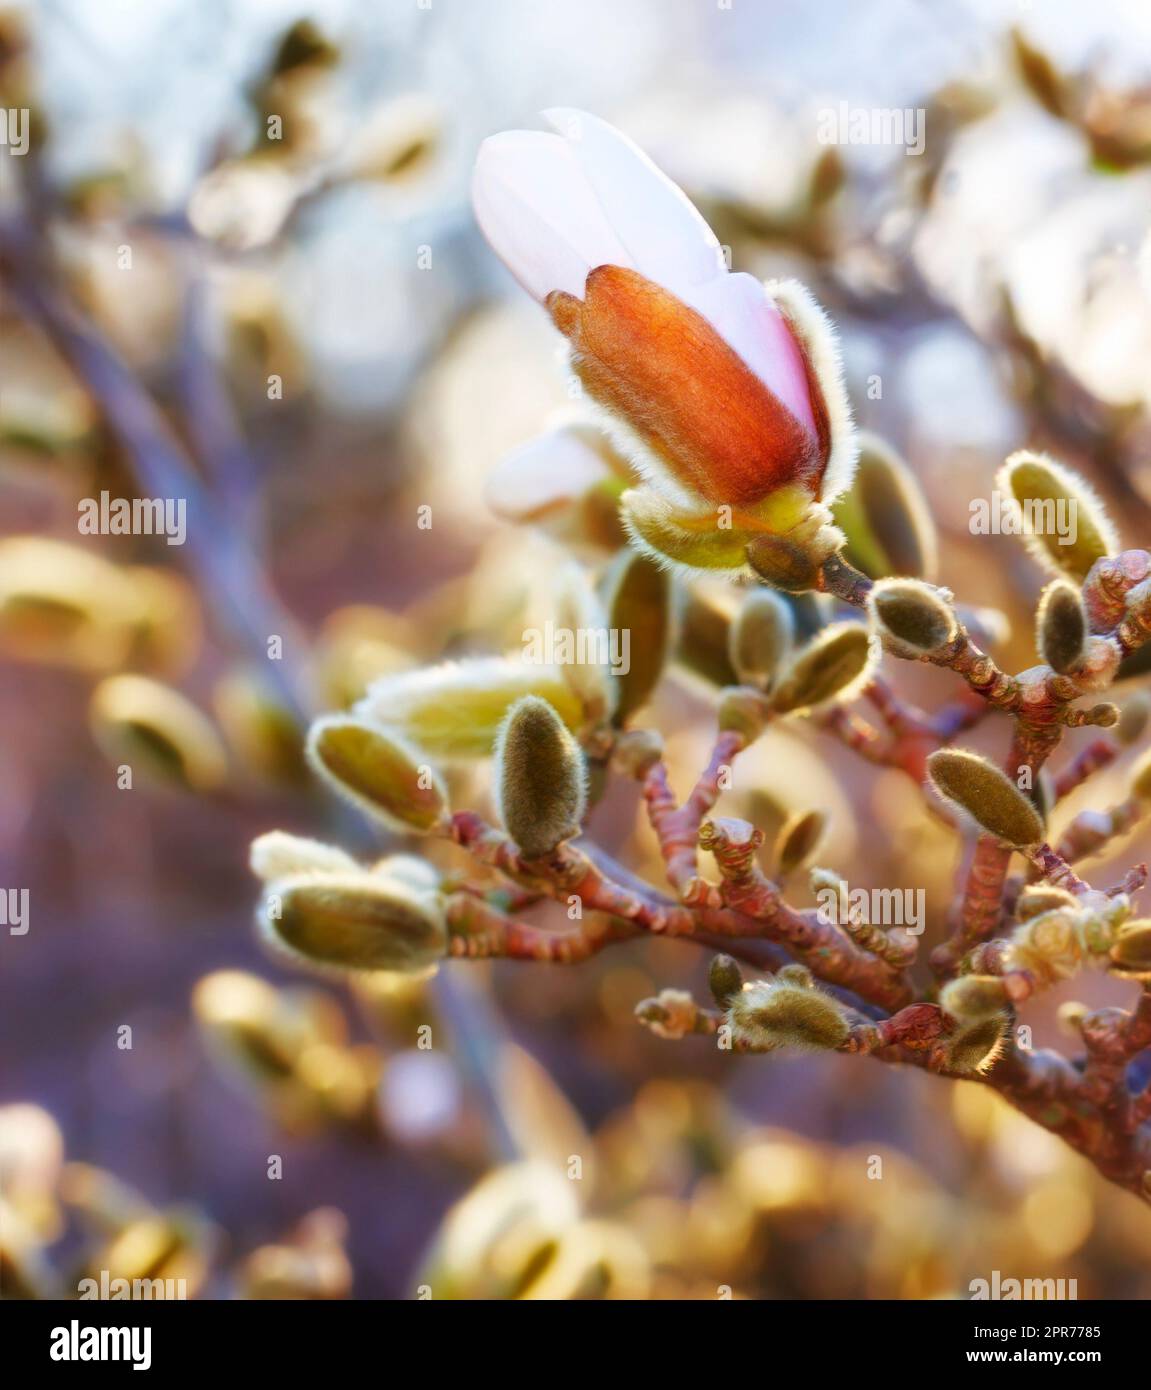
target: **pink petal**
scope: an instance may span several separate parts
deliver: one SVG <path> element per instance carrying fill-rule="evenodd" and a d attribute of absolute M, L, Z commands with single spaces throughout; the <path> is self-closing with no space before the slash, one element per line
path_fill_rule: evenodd
<path fill-rule="evenodd" d="M 596 116 L 571 108 L 553 108 L 542 113 L 553 127 L 567 137 L 568 145 L 578 158 L 612 228 L 628 254 L 628 260 L 594 262 L 629 265 L 664 288 L 684 298 L 687 288 L 713 279 L 725 271 L 721 248 L 712 230 L 687 196 L 626 135 Z"/>
<path fill-rule="evenodd" d="M 488 138 L 480 146 L 472 182 L 472 197 L 477 220 L 489 244 L 526 291 L 541 302 L 554 289 L 582 297 L 587 274 L 596 265 L 608 263 L 629 266 L 633 264 L 608 221 L 588 181 L 583 166 L 567 140 L 545 132 L 509 131 Z"/>

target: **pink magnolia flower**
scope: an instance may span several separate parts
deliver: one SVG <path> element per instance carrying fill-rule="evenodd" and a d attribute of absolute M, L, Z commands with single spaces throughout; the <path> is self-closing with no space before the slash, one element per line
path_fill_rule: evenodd
<path fill-rule="evenodd" d="M 841 542 L 826 506 L 849 483 L 857 450 L 832 327 L 803 287 L 793 281 L 764 284 L 748 274 L 729 272 L 716 237 L 688 198 L 626 136 L 594 116 L 569 109 L 544 113 L 557 132 L 508 131 L 486 139 L 478 154 L 473 183 L 475 213 L 487 240 L 524 288 L 545 306 L 571 347 L 573 369 L 646 484 L 623 495 L 624 518 L 635 541 L 661 557 L 701 568 L 740 569 L 749 557 L 768 577 L 806 574 Z"/>

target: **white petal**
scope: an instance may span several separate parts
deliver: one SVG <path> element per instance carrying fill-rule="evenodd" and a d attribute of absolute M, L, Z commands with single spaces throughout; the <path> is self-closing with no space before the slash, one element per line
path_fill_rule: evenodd
<path fill-rule="evenodd" d="M 541 302 L 551 291 L 562 290 L 582 298 L 588 270 L 600 264 L 634 265 L 608 221 L 571 144 L 555 134 L 511 130 L 488 138 L 480 146 L 473 177 L 472 196 L 477 220 L 490 245 L 527 292 Z"/>
<path fill-rule="evenodd" d="M 503 458 L 486 478 L 484 493 L 486 503 L 498 516 L 515 521 L 531 519 L 557 504 L 579 497 L 590 488 L 612 476 L 610 470 L 590 444 L 568 429 L 554 429 L 525 443 Z"/>
<path fill-rule="evenodd" d="M 628 263 L 654 282 L 683 297 L 687 288 L 714 279 L 726 270 L 718 240 L 690 199 L 630 140 L 612 125 L 590 114 L 570 108 L 553 108 L 542 113 L 552 126 L 566 136 L 570 148 L 576 153 L 611 225 L 629 255 Z"/>
<path fill-rule="evenodd" d="M 686 302 L 706 317 L 761 381 L 814 436 L 816 429 L 802 353 L 791 331 L 761 282 L 748 273 L 726 274 L 694 289 Z"/>

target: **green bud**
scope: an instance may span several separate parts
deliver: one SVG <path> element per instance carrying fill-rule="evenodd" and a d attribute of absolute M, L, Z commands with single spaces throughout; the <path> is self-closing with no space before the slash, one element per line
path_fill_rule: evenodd
<path fill-rule="evenodd" d="M 417 751 L 398 734 L 351 715 L 329 715 L 314 722 L 309 731 L 305 750 L 311 766 L 335 791 L 390 828 L 425 833 L 435 829 L 447 816 L 447 793 L 438 776 Z"/>
<path fill-rule="evenodd" d="M 414 892 L 392 879 L 360 872 L 328 876 L 300 875 L 274 882 L 260 908 L 259 923 L 267 940 L 313 965 L 348 970 L 381 970 L 411 973 L 427 969 L 446 955 L 447 933 L 442 913 L 433 895 Z"/>
<path fill-rule="evenodd" d="M 736 592 L 730 584 L 709 579 L 696 579 L 681 588 L 677 617 L 676 661 L 711 685 L 721 687 L 737 684 L 739 678 L 729 659 L 729 634 L 737 609 Z"/>
<path fill-rule="evenodd" d="M 1115 737 L 1123 746 L 1130 746 L 1137 742 L 1146 730 L 1151 709 L 1151 698 L 1146 691 L 1139 691 L 1132 695 L 1121 707 L 1119 720 L 1115 728 Z"/>
<path fill-rule="evenodd" d="M 254 874 L 264 882 L 309 872 L 322 873 L 343 873 L 354 872 L 359 868 L 353 858 L 341 849 L 315 840 L 273 830 L 258 837 L 252 842 L 249 853 L 249 864 Z"/>
<path fill-rule="evenodd" d="M 779 832 L 773 851 L 773 860 L 779 877 L 785 878 L 804 864 L 816 851 L 826 832 L 828 821 L 827 814 L 818 809 L 804 812 L 797 812 L 788 818 Z"/>
<path fill-rule="evenodd" d="M 709 969 L 709 987 L 716 1004 L 721 1008 L 726 1009 L 734 996 L 743 989 L 743 979 L 742 972 L 737 962 L 730 956 L 721 954 L 712 958 Z"/>
<path fill-rule="evenodd" d="M 935 573 L 937 549 L 936 533 L 930 512 L 915 475 L 884 441 L 865 431 L 860 436 L 860 456 L 852 486 L 833 506 L 834 519 L 848 537 L 844 554 L 848 562 L 874 580 L 889 577 L 929 578 Z"/>
<path fill-rule="evenodd" d="M 606 579 L 604 597 L 610 631 L 629 634 L 629 670 L 612 676 L 616 691 L 613 722 L 622 728 L 634 714 L 647 703 L 656 688 L 665 664 L 671 630 L 671 575 L 647 557 L 626 549 L 617 558 Z"/>
<path fill-rule="evenodd" d="M 954 639 L 958 628 L 954 611 L 938 590 L 915 579 L 892 579 L 877 582 L 870 593 L 868 601 L 877 629 L 891 648 L 899 654 L 914 657 L 934 655 Z"/>
<path fill-rule="evenodd" d="M 816 988 L 793 981 L 776 979 L 748 984 L 730 1002 L 728 1017 L 735 1040 L 753 1049 L 764 1050 L 787 1048 L 802 1050 L 836 1049 L 846 1042 L 849 1034 L 848 1024 L 835 1000 Z"/>
<path fill-rule="evenodd" d="M 1130 771 L 1129 780 L 1130 794 L 1142 801 L 1151 801 L 1151 750 L 1147 750 L 1136 762 Z"/>
<path fill-rule="evenodd" d="M 1151 921 L 1137 920 L 1128 923 L 1122 928 L 1110 952 L 1110 959 L 1116 968 L 1126 973 L 1141 975 L 1151 973 Z"/>
<path fill-rule="evenodd" d="M 998 1014 L 981 1020 L 959 1030 L 948 1041 L 946 1052 L 948 1066 L 954 1072 L 963 1075 L 985 1074 L 991 1070 L 1003 1052 L 1005 1034 L 1009 1021 L 1008 1014 Z"/>
<path fill-rule="evenodd" d="M 779 680 L 772 697 L 773 708 L 779 713 L 790 713 L 811 708 L 835 699 L 848 700 L 866 683 L 875 663 L 876 647 L 863 625 L 845 622 L 826 627 L 797 654 Z"/>
<path fill-rule="evenodd" d="M 1021 892 L 1017 901 L 1015 914 L 1018 921 L 1025 921 L 1049 911 L 1077 907 L 1076 901 L 1071 894 L 1062 889 L 1043 884 L 1026 886 Z"/>
<path fill-rule="evenodd" d="M 1041 843 L 1044 833 L 1043 822 L 1035 806 L 1006 775 L 978 754 L 962 750 L 942 749 L 931 754 L 927 761 L 929 775 L 938 792 L 961 809 L 987 833 L 1016 848 Z"/>
<path fill-rule="evenodd" d="M 749 592 L 742 604 L 730 631 L 729 648 L 731 663 L 743 682 L 768 689 L 790 654 L 796 632 L 791 609 L 784 599 L 769 589 L 758 587 Z"/>
<path fill-rule="evenodd" d="M 1094 562 L 1119 551 L 1118 537 L 1101 501 L 1079 475 L 1044 455 L 1028 451 L 1020 451 L 1010 456 L 996 478 L 1000 489 L 1011 496 L 1022 510 L 1025 542 L 1034 559 L 1051 573 L 1060 574 L 1082 583 Z M 1076 535 L 1073 543 L 1063 545 L 1061 533 L 1070 530 Z M 1060 525 L 1061 520 L 1070 520 L 1070 527 Z"/>
<path fill-rule="evenodd" d="M 586 768 L 583 753 L 551 705 L 539 697 L 529 696 L 515 703 L 499 732 L 495 750 L 495 785 L 499 816 L 504 828 L 526 858 L 533 859 L 549 855 L 562 841 L 578 834 L 586 803 Z"/>
<path fill-rule="evenodd" d="M 1081 662 L 1085 656 L 1088 633 L 1088 624 L 1079 589 L 1065 579 L 1057 579 L 1045 588 L 1039 602 L 1037 613 L 1037 648 L 1043 661 L 1059 674 L 1066 674 Z"/>
<path fill-rule="evenodd" d="M 746 546 L 746 559 L 757 575 L 773 587 L 788 593 L 800 593 L 818 588 L 821 567 L 826 555 L 818 548 L 789 537 L 767 534 L 757 534 Z"/>
<path fill-rule="evenodd" d="M 1001 1014 L 1008 1001 L 1006 986 L 1001 978 L 995 976 L 977 975 L 965 975 L 946 983 L 940 995 L 940 1004 L 944 1011 L 963 1023 L 972 1022 Z"/>
<path fill-rule="evenodd" d="M 227 758 L 218 733 L 206 716 L 179 691 L 143 676 L 125 674 L 107 678 L 96 687 L 90 703 L 90 721 L 94 737 L 105 755 L 115 764 L 126 764 L 158 780 L 195 792 L 213 792 L 222 786 L 228 775 Z"/>
<path fill-rule="evenodd" d="M 570 730 L 582 727 L 583 707 L 558 668 L 498 658 L 475 658 L 385 676 L 373 683 L 352 712 L 371 723 L 394 729 L 432 757 L 449 759 L 485 757 L 509 709 L 522 697 L 534 694 L 550 703 Z"/>

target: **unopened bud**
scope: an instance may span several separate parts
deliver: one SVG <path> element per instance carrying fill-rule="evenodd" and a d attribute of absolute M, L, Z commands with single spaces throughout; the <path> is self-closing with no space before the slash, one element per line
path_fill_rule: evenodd
<path fill-rule="evenodd" d="M 158 780 L 195 792 L 212 792 L 224 784 L 228 772 L 226 755 L 218 733 L 208 718 L 179 691 L 144 676 L 125 674 L 107 678 L 94 691 L 90 706 L 90 720 L 97 743 L 112 762 L 138 767 Z"/>
<path fill-rule="evenodd" d="M 728 1015 L 736 1041 L 757 1051 L 784 1048 L 803 1050 L 836 1049 L 846 1042 L 849 1031 L 848 1024 L 835 1000 L 818 989 L 778 978 L 774 980 L 752 982 L 731 999 Z"/>
<path fill-rule="evenodd" d="M 914 579 L 892 579 L 878 582 L 873 587 L 869 596 L 869 605 L 878 630 L 890 647 L 899 654 L 913 657 L 930 656 L 940 651 L 955 638 L 957 626 L 954 610 L 937 589 Z"/>
<path fill-rule="evenodd" d="M 447 795 L 443 783 L 414 747 L 398 734 L 351 715 L 329 715 L 314 722 L 309 730 L 306 749 L 309 764 L 332 789 L 390 828 L 425 833 L 435 829 L 447 816 Z"/>
<path fill-rule="evenodd" d="M 1119 552 L 1119 539 L 1100 499 L 1078 474 L 1042 454 L 1020 450 L 1008 459 L 996 478 L 1000 489 L 1012 497 L 1023 513 L 1023 535 L 1031 555 L 1049 571 L 1082 583 L 1095 561 Z M 1047 524 L 1034 528 L 1029 519 L 1036 513 L 1042 516 L 1053 515 L 1057 524 L 1062 512 L 1070 525 Z M 1075 538 L 1064 545 L 1069 532 Z"/>
<path fill-rule="evenodd" d="M 743 979 L 742 972 L 737 962 L 730 956 L 721 954 L 712 958 L 709 969 L 709 987 L 716 1004 L 721 1008 L 726 1009 L 734 996 L 743 989 Z"/>
<path fill-rule="evenodd" d="M 1006 775 L 981 756 L 964 750 L 941 749 L 930 755 L 927 764 L 930 778 L 939 793 L 963 810 L 980 828 L 1007 844 L 1019 848 L 1041 843 L 1044 832 L 1043 822 L 1035 806 Z"/>
<path fill-rule="evenodd" d="M 310 964 L 344 970 L 383 970 L 411 973 L 421 971 L 438 962 L 446 954 L 447 936 L 443 915 L 432 894 L 419 894 L 392 880 L 366 873 L 323 876 L 301 875 L 272 883 L 258 916 L 265 938 Z"/>
<path fill-rule="evenodd" d="M 1087 634 L 1087 619 L 1078 588 L 1065 579 L 1057 579 L 1047 586 L 1040 598 L 1037 614 L 1037 649 L 1044 662 L 1059 674 L 1067 674 L 1084 659 Z"/>
<path fill-rule="evenodd" d="M 994 976 L 966 975 L 953 980 L 946 984 L 940 994 L 940 1005 L 949 1014 L 964 1023 L 982 1019 L 1002 1013 L 1007 1002 L 1007 989 L 1002 979 Z"/>
<path fill-rule="evenodd" d="M 827 829 L 828 818 L 825 812 L 818 810 L 794 813 L 782 826 L 774 846 L 773 860 L 779 877 L 785 878 L 804 864 L 816 851 Z"/>
<path fill-rule="evenodd" d="M 862 625 L 850 621 L 826 627 L 800 651 L 780 678 L 772 697 L 772 707 L 779 713 L 790 713 L 819 706 L 833 700 L 848 700 L 867 682 L 877 660 L 877 645 Z"/>
<path fill-rule="evenodd" d="M 765 588 L 759 587 L 749 593 L 742 604 L 730 631 L 730 656 L 732 665 L 743 682 L 768 689 L 788 657 L 794 640 L 794 621 L 790 607 L 780 596 Z"/>
<path fill-rule="evenodd" d="M 358 867 L 354 859 L 341 849 L 315 840 L 273 830 L 258 837 L 252 842 L 249 853 L 249 864 L 254 874 L 265 882 L 289 876 L 311 872 L 328 874 L 354 872 Z"/>
<path fill-rule="evenodd" d="M 532 695 L 513 705 L 496 741 L 494 778 L 500 821 L 525 858 L 534 859 L 550 854 L 560 842 L 577 834 L 586 806 L 586 767 L 583 753 L 550 703 Z"/>

